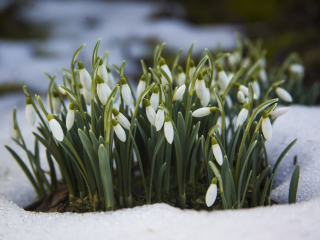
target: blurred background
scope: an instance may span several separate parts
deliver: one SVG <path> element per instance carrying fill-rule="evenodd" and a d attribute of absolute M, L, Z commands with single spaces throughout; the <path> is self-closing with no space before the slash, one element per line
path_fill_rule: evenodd
<path fill-rule="evenodd" d="M 86 47 L 82 50 L 80 58 L 88 69 L 90 69 L 91 54 L 97 39 L 102 38 L 99 53 L 101 57 L 105 51 L 109 50 L 109 62 L 119 66 L 123 60 L 127 60 L 125 71 L 131 81 L 138 81 L 141 70 L 140 59 L 144 59 L 147 64 L 152 62 L 153 50 L 156 44 L 167 43 L 163 55 L 170 61 L 180 48 L 184 49 L 182 56 L 186 56 L 189 46 L 195 39 L 194 58 L 200 57 L 204 52 L 204 47 L 213 50 L 219 43 L 223 51 L 232 50 L 235 46 L 234 32 L 239 32 L 242 36 L 258 41 L 262 40 L 264 48 L 268 50 L 267 57 L 268 66 L 280 64 L 290 52 L 294 51 L 299 54 L 305 67 L 305 75 L 304 84 L 306 88 L 311 88 L 312 84 L 320 80 L 320 0 L 262 0 L 258 1 L 242 0 L 193 1 L 189 0 L 159 1 L 61 1 L 42 0 L 35 1 L 0 0 L 0 108 L 8 106 L 4 99 L 9 99 L 13 105 L 25 105 L 15 97 L 19 92 L 23 99 L 22 86 L 27 84 L 30 91 L 44 93 L 47 89 L 49 81 L 43 73 L 44 69 L 51 75 L 57 73 L 57 82 L 61 83 L 62 73 L 57 67 L 70 68 L 70 63 L 73 53 L 82 43 L 86 43 Z"/>

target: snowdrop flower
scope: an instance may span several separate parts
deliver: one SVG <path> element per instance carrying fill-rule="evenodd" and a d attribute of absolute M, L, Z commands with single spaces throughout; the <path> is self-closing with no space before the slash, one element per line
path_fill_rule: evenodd
<path fill-rule="evenodd" d="M 62 87 L 60 84 L 58 88 L 60 93 L 64 95 L 68 94 L 67 93 Z"/>
<path fill-rule="evenodd" d="M 237 64 L 238 60 L 236 55 L 234 54 L 230 54 L 228 57 L 228 64 L 229 62 L 230 66 L 235 66 L 233 65 Z"/>
<path fill-rule="evenodd" d="M 283 115 L 287 113 L 290 109 L 290 107 L 282 107 L 284 108 L 279 108 L 270 112 L 269 115 L 271 117 L 278 117 Z"/>
<path fill-rule="evenodd" d="M 25 114 L 26 112 L 26 118 L 29 124 L 29 125 L 34 126 L 36 118 L 36 113 L 34 109 L 32 104 L 31 99 L 32 98 L 28 97 L 26 99 L 26 109 Z"/>
<path fill-rule="evenodd" d="M 237 128 L 245 122 L 248 116 L 249 103 L 246 103 L 240 112 L 237 118 L 236 123 L 236 128 Z"/>
<path fill-rule="evenodd" d="M 220 109 L 216 108 L 218 107 L 202 107 L 204 108 L 200 108 L 194 111 L 192 114 L 193 117 L 197 117 L 198 118 L 207 116 L 212 113 Z"/>
<path fill-rule="evenodd" d="M 157 131 L 161 130 L 162 127 L 164 123 L 164 117 L 165 119 L 164 111 L 162 109 L 158 109 L 157 113 L 155 117 L 155 126 Z"/>
<path fill-rule="evenodd" d="M 84 98 L 87 105 L 90 106 L 91 104 L 91 91 L 89 91 L 85 88 L 84 87 L 83 94 Z"/>
<path fill-rule="evenodd" d="M 106 67 L 108 74 L 108 80 L 107 85 L 108 85 L 110 89 L 113 89 L 114 88 L 116 84 L 115 83 L 114 77 L 111 71 L 108 67 Z"/>
<path fill-rule="evenodd" d="M 180 86 L 174 93 L 173 98 L 173 102 L 175 102 L 181 99 L 185 91 L 186 87 L 186 85 L 184 84 Z"/>
<path fill-rule="evenodd" d="M 158 86 L 156 86 L 153 88 L 153 92 L 150 98 L 150 101 L 151 105 L 155 111 L 156 111 L 159 105 L 159 90 Z"/>
<path fill-rule="evenodd" d="M 260 87 L 258 82 L 256 78 L 254 77 L 253 76 L 251 83 L 254 93 L 257 97 L 258 99 L 260 96 Z"/>
<path fill-rule="evenodd" d="M 91 84 L 92 82 L 91 77 L 87 70 L 84 67 L 83 63 L 80 61 L 78 61 L 79 76 L 80 80 L 81 83 L 83 87 L 89 91 L 91 90 Z"/>
<path fill-rule="evenodd" d="M 72 127 L 74 123 L 75 116 L 74 109 L 74 104 L 72 101 L 69 106 L 69 108 L 66 118 L 66 126 L 69 131 Z"/>
<path fill-rule="evenodd" d="M 190 63 L 189 74 L 189 78 L 191 82 L 193 80 L 193 76 L 196 68 L 195 69 L 195 64 L 193 60 L 191 60 Z"/>
<path fill-rule="evenodd" d="M 155 125 L 155 118 L 156 114 L 154 109 L 151 105 L 150 101 L 146 99 L 144 99 L 144 103 L 146 107 L 146 114 L 149 121 L 152 125 Z"/>
<path fill-rule="evenodd" d="M 264 68 L 260 68 L 259 73 L 258 71 L 258 75 L 260 79 L 264 84 L 268 82 L 268 79 L 266 71 Z"/>
<path fill-rule="evenodd" d="M 271 140 L 272 136 L 272 126 L 270 120 L 268 116 L 268 113 L 264 110 L 263 109 L 262 116 L 263 114 L 262 125 L 262 132 L 264 136 L 267 141 Z"/>
<path fill-rule="evenodd" d="M 117 120 L 113 119 L 111 119 L 111 122 L 114 128 L 114 130 L 116 134 L 120 141 L 125 142 L 126 140 L 126 135 L 124 130 L 118 122 Z"/>
<path fill-rule="evenodd" d="M 14 127 L 12 135 L 12 139 L 13 138 L 18 141 L 20 140 L 20 135 L 18 129 L 17 125 L 16 127 L 15 125 Z"/>
<path fill-rule="evenodd" d="M 295 63 L 293 65 L 292 63 L 289 67 L 289 71 L 293 74 L 294 74 L 298 75 L 301 79 L 304 77 L 304 69 L 303 65 Z"/>
<path fill-rule="evenodd" d="M 201 100 L 204 96 L 206 89 L 206 87 L 205 82 L 203 78 L 203 74 L 201 73 L 199 73 L 198 78 L 196 81 L 195 86 L 195 88 L 198 98 Z"/>
<path fill-rule="evenodd" d="M 249 57 L 245 57 L 242 62 L 241 65 L 244 66 L 249 66 L 251 63 L 251 61 Z"/>
<path fill-rule="evenodd" d="M 104 64 L 103 65 L 103 61 L 101 59 L 100 64 L 98 68 L 98 75 L 103 79 L 105 83 L 108 83 L 109 81 L 108 76 L 108 72 Z M 98 58 L 98 60 L 100 59 L 102 58 Z"/>
<path fill-rule="evenodd" d="M 121 81 L 122 86 L 122 90 L 121 94 L 123 99 L 127 106 L 129 106 L 131 104 L 132 98 L 131 91 L 126 79 L 124 78 L 122 78 Z"/>
<path fill-rule="evenodd" d="M 278 97 L 284 101 L 288 102 L 292 102 L 292 98 L 290 94 L 284 89 L 280 87 L 275 86 L 273 87 Z"/>
<path fill-rule="evenodd" d="M 138 84 L 137 89 L 137 95 L 138 99 L 139 97 L 145 89 L 146 87 L 146 82 L 144 76 L 145 75 L 142 75 Z"/>
<path fill-rule="evenodd" d="M 183 71 L 182 67 L 180 66 L 178 66 L 178 74 L 177 85 L 179 86 L 183 86 L 181 85 L 185 84 L 185 80 L 186 76 L 184 72 Z"/>
<path fill-rule="evenodd" d="M 52 104 L 53 110 L 54 110 L 56 114 L 60 114 L 61 110 L 61 103 L 59 98 L 59 94 L 55 91 L 53 91 L 52 96 Z"/>
<path fill-rule="evenodd" d="M 243 92 L 239 90 L 237 94 L 237 98 L 239 102 L 239 103 L 243 104 L 245 101 L 245 96 Z"/>
<path fill-rule="evenodd" d="M 210 91 L 208 87 L 207 89 L 206 87 L 205 92 L 203 96 L 201 100 L 200 98 L 201 104 L 204 108 L 205 107 L 209 104 L 210 98 Z"/>
<path fill-rule="evenodd" d="M 226 95 L 226 99 L 225 97 L 226 103 L 230 109 L 233 105 L 233 103 L 231 97 L 228 95 Z"/>
<path fill-rule="evenodd" d="M 249 91 L 248 87 L 245 86 L 238 83 L 234 83 L 234 87 L 235 85 L 238 89 L 238 90 L 242 91 L 245 95 L 245 96 L 249 97 Z M 258 98 L 256 94 L 254 92 L 254 99 L 257 99 Z"/>
<path fill-rule="evenodd" d="M 210 186 L 207 191 L 205 199 L 207 207 L 211 207 L 214 203 L 216 201 L 217 195 L 217 179 L 215 178 L 213 178 L 212 183 L 211 182 Z"/>
<path fill-rule="evenodd" d="M 163 71 L 164 69 L 164 71 L 168 76 L 171 81 L 172 81 L 172 77 L 171 72 L 164 59 L 162 58 L 160 58 L 160 66 Z M 166 79 L 163 75 L 164 81 L 166 81 L 167 84 L 167 81 Z M 164 82 L 163 84 L 165 84 Z"/>
<path fill-rule="evenodd" d="M 111 93 L 111 90 L 102 78 L 101 76 L 97 75 L 96 82 L 97 80 L 97 94 L 101 103 L 104 105 L 106 104 L 108 98 Z"/>
<path fill-rule="evenodd" d="M 167 116 L 165 116 L 164 131 L 166 139 L 170 145 L 171 144 L 172 144 L 174 136 L 173 127 L 169 117 Z"/>
<path fill-rule="evenodd" d="M 115 108 L 113 108 L 112 111 L 113 114 L 119 123 L 125 128 L 129 130 L 130 129 L 130 125 L 131 125 L 128 119 L 120 112 Z"/>
<path fill-rule="evenodd" d="M 229 79 L 227 75 L 223 69 L 221 64 L 219 64 L 217 65 L 218 73 L 218 80 L 219 86 L 222 91 L 225 91 L 229 83 Z"/>
<path fill-rule="evenodd" d="M 54 117 L 54 115 L 50 114 L 47 115 L 47 120 L 48 118 L 50 128 L 53 135 L 57 141 L 63 141 L 63 137 L 64 137 L 63 131 L 59 123 Z"/>
<path fill-rule="evenodd" d="M 212 145 L 212 151 L 215 158 L 219 165 L 222 166 L 223 162 L 223 158 L 221 149 L 216 139 L 217 138 L 212 137 L 212 141 L 211 139 Z"/>

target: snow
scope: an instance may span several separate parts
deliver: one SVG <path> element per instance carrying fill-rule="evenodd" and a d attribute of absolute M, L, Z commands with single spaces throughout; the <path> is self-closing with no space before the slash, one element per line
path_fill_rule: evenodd
<path fill-rule="evenodd" d="M 11 109 L 13 104 L 18 105 L 18 118 L 19 124 L 28 142 L 28 146 L 32 146 L 30 130 L 24 115 L 24 97 L 11 96 L 0 98 L 0 108 L 2 112 L 0 124 L 5 129 L 0 136 L 0 150 L 1 154 L 0 163 L 0 239 L 43 239 L 44 235 L 48 239 L 92 239 L 92 235 L 96 239 L 211 239 L 215 238 L 234 239 L 318 239 L 320 232 L 320 178 L 318 177 L 320 169 L 319 161 L 320 151 L 320 129 L 319 122 L 320 114 L 319 107 L 292 106 L 289 113 L 277 119 L 274 125 L 273 139 L 267 143 L 270 164 L 273 164 L 286 146 L 296 138 L 300 139 L 283 160 L 278 170 L 276 181 L 277 188 L 273 192 L 273 198 L 282 203 L 287 203 L 288 186 L 293 168 L 294 170 L 293 159 L 297 154 L 301 170 L 297 204 L 287 204 L 241 210 L 208 212 L 204 211 L 182 210 L 174 208 L 165 204 L 157 204 L 110 212 L 80 214 L 66 213 L 39 213 L 27 212 L 18 206 L 24 206 L 36 199 L 34 190 L 16 163 L 4 148 L 3 144 L 15 145 L 8 140 L 12 130 L 11 116 Z"/>

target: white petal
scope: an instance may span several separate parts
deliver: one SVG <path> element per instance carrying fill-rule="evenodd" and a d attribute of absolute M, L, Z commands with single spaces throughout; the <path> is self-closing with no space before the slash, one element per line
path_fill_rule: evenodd
<path fill-rule="evenodd" d="M 36 118 L 36 113 L 32 105 L 33 104 L 27 104 L 26 107 L 26 116 L 28 123 L 32 126 L 34 126 Z"/>
<path fill-rule="evenodd" d="M 267 74 L 265 70 L 265 69 L 262 68 L 259 72 L 259 77 L 263 83 L 267 83 L 268 79 Z"/>
<path fill-rule="evenodd" d="M 202 99 L 200 99 L 201 105 L 204 107 L 208 106 L 210 99 L 210 92 L 208 88 L 206 88 L 205 92 Z"/>
<path fill-rule="evenodd" d="M 60 86 L 59 85 L 59 90 L 61 94 L 66 95 L 68 93 Z"/>
<path fill-rule="evenodd" d="M 152 125 L 155 125 L 155 115 L 156 115 L 155 111 L 152 106 L 148 106 L 147 108 L 146 106 L 146 114 L 149 121 Z"/>
<path fill-rule="evenodd" d="M 139 81 L 137 88 L 137 95 L 138 99 L 139 97 L 145 89 L 146 85 L 146 82 L 144 81 Z"/>
<path fill-rule="evenodd" d="M 175 101 L 178 101 L 182 97 L 184 93 L 186 88 L 185 84 L 184 84 L 180 86 L 176 91 L 173 97 L 174 102 Z"/>
<path fill-rule="evenodd" d="M 74 117 L 75 113 L 74 115 L 74 110 L 69 110 L 66 117 L 66 126 L 69 131 L 72 127 L 74 123 L 75 115 Z"/>
<path fill-rule="evenodd" d="M 111 90 L 112 89 L 115 87 L 115 82 L 112 72 L 109 72 L 108 75 L 108 80 L 107 84 Z"/>
<path fill-rule="evenodd" d="M 118 116 L 116 116 L 116 118 L 121 125 L 125 128 L 129 130 L 130 128 L 130 123 L 126 117 L 125 117 L 120 111 Z"/>
<path fill-rule="evenodd" d="M 60 114 L 61 110 L 61 103 L 59 98 L 57 97 L 52 97 L 52 106 L 56 114 Z"/>
<path fill-rule="evenodd" d="M 229 79 L 226 73 L 224 72 L 226 71 L 219 71 L 218 74 L 219 86 L 221 90 L 225 91 L 228 85 L 229 81 Z"/>
<path fill-rule="evenodd" d="M 216 159 L 216 160 L 221 167 L 223 163 L 223 158 L 221 149 L 219 145 L 220 144 L 214 144 L 216 145 L 212 145 L 213 156 L 214 155 Z"/>
<path fill-rule="evenodd" d="M 290 109 L 290 107 L 284 107 L 276 109 L 271 112 L 270 111 L 270 116 L 273 117 L 278 117 L 283 115 L 287 113 Z"/>
<path fill-rule="evenodd" d="M 91 77 L 87 70 L 84 68 L 80 70 L 79 69 L 79 73 L 80 81 L 84 88 L 88 90 L 89 92 L 91 89 L 91 81 L 92 83 Z"/>
<path fill-rule="evenodd" d="M 263 118 L 262 123 L 262 131 L 264 136 L 268 141 L 271 140 L 272 136 L 272 126 L 269 118 Z"/>
<path fill-rule="evenodd" d="M 116 124 L 118 125 L 114 126 L 114 130 L 116 134 L 120 141 L 125 142 L 126 140 L 126 135 L 124 130 L 121 126 L 120 124 Z"/>
<path fill-rule="evenodd" d="M 195 67 L 193 67 L 189 69 L 189 76 L 191 82 L 193 80 L 193 76 L 195 71 Z"/>
<path fill-rule="evenodd" d="M 97 84 L 97 94 L 101 103 L 104 105 L 105 105 L 109 96 L 111 92 L 111 90 L 106 83 L 101 83 L 103 84 Z"/>
<path fill-rule="evenodd" d="M 168 143 L 172 144 L 174 135 L 173 131 L 173 127 L 170 121 L 166 122 L 164 124 L 164 130 L 165 136 L 168 142 Z"/>
<path fill-rule="evenodd" d="M 226 102 L 229 108 L 231 108 L 233 105 L 233 103 L 231 98 L 228 94 L 226 97 Z"/>
<path fill-rule="evenodd" d="M 289 68 L 289 70 L 293 73 L 297 74 L 303 77 L 304 75 L 304 69 L 303 65 L 299 64 L 291 64 Z"/>
<path fill-rule="evenodd" d="M 108 73 L 106 68 L 103 64 L 99 66 L 98 69 L 98 75 L 103 79 L 105 83 L 108 83 Z"/>
<path fill-rule="evenodd" d="M 19 133 L 17 129 L 14 129 L 13 132 L 12 136 L 14 139 L 19 141 L 20 138 Z"/>
<path fill-rule="evenodd" d="M 245 96 L 243 92 L 242 91 L 238 91 L 237 96 L 237 100 L 238 98 L 239 103 L 244 103 L 245 101 Z"/>
<path fill-rule="evenodd" d="M 130 105 L 132 100 L 131 91 L 128 85 L 129 84 L 123 84 L 122 87 L 122 97 L 127 106 L 129 106 Z"/>
<path fill-rule="evenodd" d="M 161 68 L 163 69 L 170 79 L 172 82 L 172 78 L 171 71 L 170 72 L 169 67 L 165 64 L 166 65 L 162 65 Z"/>
<path fill-rule="evenodd" d="M 150 96 L 150 101 L 151 105 L 155 111 L 156 111 L 159 105 L 159 93 L 152 93 L 151 98 Z"/>
<path fill-rule="evenodd" d="M 209 115 L 211 113 L 210 111 L 210 107 L 202 107 L 204 108 L 200 108 L 194 111 L 192 114 L 193 117 L 199 117 L 197 118 L 202 117 Z"/>
<path fill-rule="evenodd" d="M 61 141 L 63 141 L 63 137 L 64 135 L 61 127 L 59 123 L 56 119 L 51 119 L 49 122 L 50 130 L 51 128 L 52 133 L 56 140 Z"/>
<path fill-rule="evenodd" d="M 252 87 L 255 95 L 256 95 L 257 98 L 256 99 L 260 97 L 260 87 L 258 81 L 255 81 L 251 82 Z"/>
<path fill-rule="evenodd" d="M 161 109 L 160 108 L 157 112 L 155 119 L 155 126 L 157 131 L 161 130 L 162 127 L 164 123 L 164 111 Z"/>
<path fill-rule="evenodd" d="M 279 87 L 277 87 L 275 91 L 278 97 L 283 100 L 287 102 L 292 102 L 292 98 L 290 94 L 284 89 Z"/>
<path fill-rule="evenodd" d="M 178 75 L 178 85 L 181 86 L 184 84 L 185 84 L 185 78 L 186 76 L 184 72 L 180 73 Z"/>
<path fill-rule="evenodd" d="M 236 128 L 240 127 L 238 126 L 240 125 L 244 125 L 242 124 L 246 121 L 248 114 L 248 110 L 245 108 L 243 108 L 240 112 L 237 118 L 236 123 Z"/>
<path fill-rule="evenodd" d="M 205 199 L 207 207 L 211 207 L 214 203 L 216 199 L 217 195 L 217 185 L 215 184 L 211 184 L 207 191 Z"/>
<path fill-rule="evenodd" d="M 239 87 L 239 90 L 243 92 L 245 95 L 245 96 L 249 97 L 249 91 L 247 87 L 242 85 Z"/>
<path fill-rule="evenodd" d="M 84 98 L 87 105 L 90 106 L 91 104 L 91 91 L 89 91 L 85 88 L 84 87 L 83 94 Z"/>
<path fill-rule="evenodd" d="M 201 99 L 203 98 L 206 90 L 205 81 L 203 80 L 199 80 L 197 79 L 195 84 L 195 88 L 198 98 Z"/>

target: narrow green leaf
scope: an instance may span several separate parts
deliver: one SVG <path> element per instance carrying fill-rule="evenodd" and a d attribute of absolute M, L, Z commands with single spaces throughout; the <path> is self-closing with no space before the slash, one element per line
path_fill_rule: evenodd
<path fill-rule="evenodd" d="M 298 188 L 300 173 L 300 165 L 297 165 L 294 170 L 291 178 L 289 190 L 289 194 L 288 201 L 291 205 L 291 203 L 296 203 L 296 200 Z"/>

